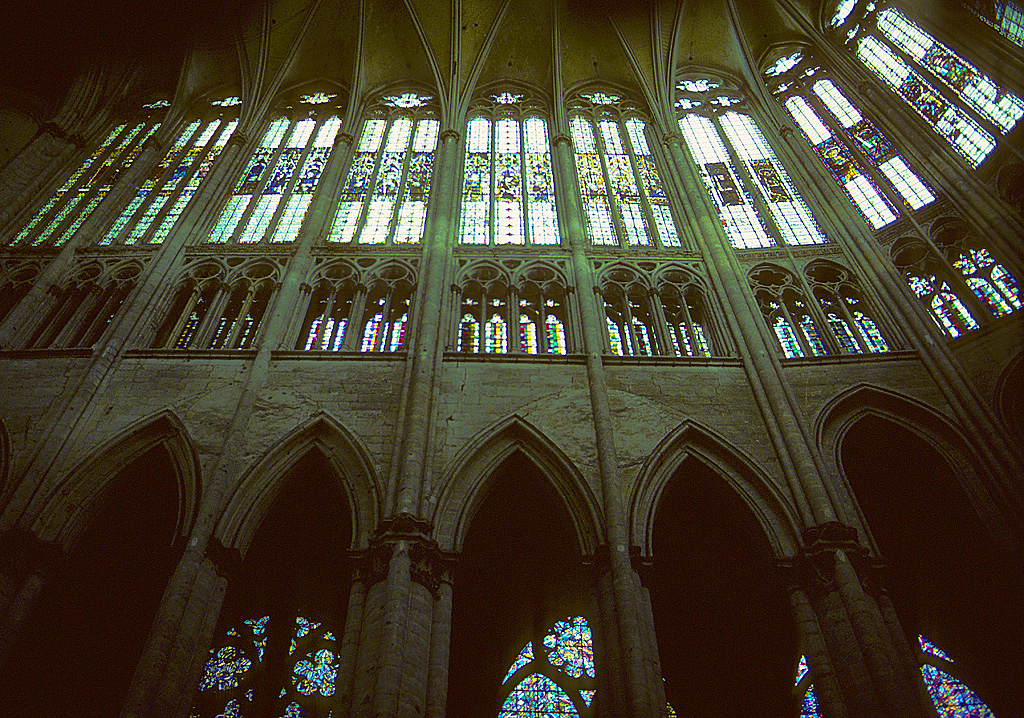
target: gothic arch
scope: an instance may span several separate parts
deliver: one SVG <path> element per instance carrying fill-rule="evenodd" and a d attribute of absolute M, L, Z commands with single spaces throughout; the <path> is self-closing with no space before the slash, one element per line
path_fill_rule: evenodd
<path fill-rule="evenodd" d="M 860 515 L 845 473 L 840 454 L 844 437 L 859 420 L 871 416 L 890 422 L 911 432 L 937 451 L 952 470 L 962 488 L 980 515 L 987 520 L 989 530 L 997 536 L 1007 537 L 1011 534 L 983 481 L 985 472 L 969 443 L 952 421 L 931 406 L 913 398 L 883 387 L 863 383 L 851 387 L 838 394 L 825 404 L 815 420 L 814 431 L 821 454 L 837 475 L 843 478 L 850 515 Z"/>
<path fill-rule="evenodd" d="M 334 470 L 351 508 L 353 525 L 353 546 L 365 546 L 378 521 L 380 508 L 380 486 L 371 456 L 358 439 L 339 422 L 326 413 L 318 413 L 265 452 L 262 458 L 247 471 L 225 507 L 214 533 L 225 546 L 236 548 L 244 554 L 253 538 L 260 523 L 279 493 L 288 470 L 309 451 L 315 449 L 321 451 Z"/>
<path fill-rule="evenodd" d="M 709 467 L 734 490 L 755 516 L 777 557 L 794 556 L 799 545 L 799 520 L 791 501 L 749 457 L 718 434 L 694 421 L 686 420 L 665 437 L 646 460 L 637 477 L 630 500 L 631 534 L 633 542 L 639 544 L 644 555 L 652 556 L 654 523 L 659 501 L 666 486 L 686 459 L 692 457 Z"/>
<path fill-rule="evenodd" d="M 465 447 L 449 466 L 441 485 L 433 516 L 435 537 L 443 550 L 460 551 L 474 515 L 486 496 L 492 475 L 502 462 L 517 451 L 531 461 L 550 482 L 564 504 L 573 524 L 581 555 L 589 555 L 602 543 L 598 504 L 580 472 L 566 455 L 546 436 L 522 417 L 513 414 L 481 432 Z"/>
<path fill-rule="evenodd" d="M 179 500 L 175 536 L 187 535 L 198 509 L 198 499 L 201 493 L 201 470 L 197 452 L 184 424 L 172 410 L 167 409 L 136 422 L 105 442 L 68 474 L 67 478 L 58 484 L 44 501 L 38 513 L 33 530 L 40 538 L 61 544 L 66 549 L 72 548 L 88 525 L 98 508 L 100 495 L 118 472 L 156 447 L 161 446 L 170 457 L 178 486 Z M 44 523 L 43 517 L 66 516 L 62 523 L 50 525 Z"/>

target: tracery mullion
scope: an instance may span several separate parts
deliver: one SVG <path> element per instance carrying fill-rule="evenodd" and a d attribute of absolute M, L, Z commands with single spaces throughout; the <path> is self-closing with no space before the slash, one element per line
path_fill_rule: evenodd
<path fill-rule="evenodd" d="M 287 209 L 295 188 L 301 178 L 301 173 L 304 163 L 314 147 L 314 139 L 323 125 L 323 119 L 317 119 L 313 126 L 291 169 L 286 184 L 281 193 L 273 214 L 259 240 L 262 244 L 273 240 L 278 226 Z M 295 121 L 294 134 L 298 133 L 306 120 Z"/>
<path fill-rule="evenodd" d="M 395 199 L 385 244 L 394 245 L 400 221 L 400 216 L 403 206 L 403 192 L 407 184 L 411 167 L 415 153 L 414 144 L 421 120 L 411 119 L 412 125 L 410 130 L 409 141 L 404 154 L 401 174 L 395 192 Z"/>
<path fill-rule="evenodd" d="M 754 181 L 745 163 L 736 150 L 729 136 L 722 126 L 718 113 L 711 113 L 711 119 L 717 132 L 724 138 L 723 143 L 731 163 L 739 175 L 740 181 L 748 188 L 747 195 L 753 202 L 755 211 L 760 217 L 762 223 L 768 231 L 776 245 L 782 246 L 787 243 L 760 189 Z"/>
<path fill-rule="evenodd" d="M 813 323 L 820 328 L 818 334 L 824 344 L 828 354 L 836 355 L 845 353 L 841 340 L 835 333 L 828 319 L 827 313 L 821 305 L 814 293 L 812 288 L 807 280 L 805 272 L 794 271 L 800 284 L 801 292 L 805 298 L 805 307 L 811 317 Z"/>
<path fill-rule="evenodd" d="M 651 328 L 659 336 L 658 347 L 658 354 L 668 356 L 678 356 L 672 341 L 672 331 L 669 325 L 667 316 L 660 296 L 656 289 L 649 289 L 649 296 L 648 301 L 651 306 L 651 313 L 655 326 Z"/>
<path fill-rule="evenodd" d="M 249 282 L 247 290 L 237 314 L 233 320 L 231 325 L 221 345 L 221 348 L 231 349 L 235 348 L 239 335 L 251 309 L 260 285 L 254 282 Z"/>
<path fill-rule="evenodd" d="M 119 139 L 120 144 L 100 164 L 95 173 L 87 179 L 88 188 L 81 192 L 83 185 L 79 185 L 79 195 L 74 197 L 59 210 L 50 223 L 32 242 L 34 246 L 56 236 L 52 243 L 58 246 L 67 241 L 88 217 L 107 193 L 112 184 L 108 179 L 109 173 L 132 162 L 141 150 L 142 144 L 159 129 L 161 123 L 151 123 L 147 121 L 138 123 Z"/>
<path fill-rule="evenodd" d="M 192 333 L 189 344 L 201 349 L 208 348 L 216 332 L 223 314 L 230 300 L 232 292 L 232 286 L 222 281 L 218 281 L 216 291 L 210 302 L 208 310 Z"/>
<path fill-rule="evenodd" d="M 846 300 L 838 290 L 835 292 L 829 292 L 851 331 L 861 349 L 861 353 L 873 353 L 874 351 L 871 346 L 860 325 L 855 319 Z M 866 317 L 870 316 L 865 313 L 861 312 Z"/>
<path fill-rule="evenodd" d="M 366 319 L 357 323 L 357 318 L 365 318 L 367 300 L 370 289 L 364 283 L 358 283 L 354 289 L 348 320 L 340 349 L 342 351 L 359 351 Z"/>
<path fill-rule="evenodd" d="M 661 236 L 660 227 L 656 221 L 648 194 L 648 189 L 644 181 L 644 177 L 639 168 L 639 162 L 636 149 L 633 143 L 631 134 L 626 123 L 621 123 L 620 128 L 620 134 L 626 154 L 629 160 L 630 168 L 636 182 L 644 225 L 647 231 L 648 243 L 663 249 L 668 245 Z"/>
<path fill-rule="evenodd" d="M 792 333 L 801 349 L 804 357 L 815 357 L 816 353 L 811 346 L 809 340 L 800 324 L 795 322 L 789 307 L 784 291 L 776 296 L 776 300 L 780 306 L 780 310 Z"/>
<path fill-rule="evenodd" d="M 529 189 L 530 177 L 528 173 L 527 154 L 527 140 L 525 118 L 517 115 L 516 122 L 519 135 L 519 161 L 520 183 L 522 210 L 522 230 L 523 244 L 527 246 L 532 245 L 532 229 L 530 225 L 529 198 Z M 518 332 L 517 328 L 516 339 L 516 346 L 519 346 Z M 516 314 L 518 315 L 518 302 Z"/>
<path fill-rule="evenodd" d="M 518 354 L 522 353 L 521 340 L 521 330 L 520 326 L 522 310 L 520 303 L 520 295 L 518 289 L 515 285 L 510 285 L 507 290 L 507 307 L 508 315 L 507 330 L 508 336 L 507 353 L 514 354 Z"/>
<path fill-rule="evenodd" d="M 606 191 L 606 196 L 610 214 L 612 227 L 617 239 L 617 243 L 621 248 L 629 245 L 626 237 L 625 224 L 620 211 L 618 195 L 612 182 L 608 164 L 608 152 L 601 126 L 601 121 L 596 117 L 587 117 L 594 133 L 597 152 L 601 165 Z M 607 120 L 618 126 L 617 118 Z"/>

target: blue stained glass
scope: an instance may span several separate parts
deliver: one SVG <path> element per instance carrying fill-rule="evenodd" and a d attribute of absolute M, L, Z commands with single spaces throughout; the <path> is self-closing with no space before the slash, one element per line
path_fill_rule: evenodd
<path fill-rule="evenodd" d="M 923 665 L 921 669 L 924 682 L 940 717 L 941 718 L 995 718 L 994 714 L 982 700 L 967 686 L 947 673 L 931 665 Z"/>
<path fill-rule="evenodd" d="M 334 694 L 336 677 L 338 668 L 333 651 L 322 649 L 311 656 L 308 660 L 304 659 L 297 662 L 293 670 L 296 675 L 293 679 L 293 683 L 297 691 L 305 696 L 319 694 L 326 697 Z"/>
<path fill-rule="evenodd" d="M 498 718 L 533 718 L 571 716 L 578 716 L 578 713 L 567 693 L 552 680 L 536 673 L 529 676 L 516 686 L 503 705 Z"/>
<path fill-rule="evenodd" d="M 533 660 L 532 642 L 527 644 L 513 663 L 502 682 L 503 683 L 507 682 L 519 669 L 525 666 Z"/>
<path fill-rule="evenodd" d="M 805 694 L 801 706 L 800 718 L 821 718 L 822 714 L 816 695 L 812 686 Z"/>
<path fill-rule="evenodd" d="M 564 324 L 556 317 L 549 314 L 545 322 L 546 326 L 547 346 L 548 353 L 564 355 L 567 354 L 567 348 L 565 330 Z"/>
<path fill-rule="evenodd" d="M 575 617 L 555 623 L 553 632 L 544 638 L 544 647 L 549 649 L 548 660 L 554 666 L 559 667 L 568 675 L 574 678 L 578 678 L 584 675 L 594 677 L 594 662 L 591 630 L 585 618 Z"/>
<path fill-rule="evenodd" d="M 787 358 L 803 357 L 804 353 L 801 347 L 794 331 L 790 324 L 782 316 L 777 316 L 773 323 L 773 328 Z"/>
<path fill-rule="evenodd" d="M 624 349 L 624 345 L 618 324 L 610 317 L 606 317 L 607 327 L 612 353 L 619 356 L 624 356 L 628 353 Z"/>
<path fill-rule="evenodd" d="M 199 685 L 201 691 L 213 689 L 222 691 L 234 688 L 239 685 L 241 675 L 251 668 L 252 662 L 243 656 L 235 646 L 224 646 L 215 653 L 211 650 L 212 656 L 207 660 L 204 673 Z"/>
<path fill-rule="evenodd" d="M 801 656 L 797 669 L 794 685 L 798 685 L 810 671 L 810 668 L 806 656 Z"/>
<path fill-rule="evenodd" d="M 876 353 L 890 351 L 887 343 L 872 319 L 859 311 L 854 311 L 853 315 L 856 324 L 861 331 L 862 335 L 868 344 L 871 352 Z"/>
<path fill-rule="evenodd" d="M 862 351 L 848 323 L 842 318 L 834 313 L 827 313 L 828 322 L 843 349 L 849 353 L 854 354 Z"/>
<path fill-rule="evenodd" d="M 801 328 L 814 354 L 820 356 L 827 355 L 828 353 L 820 334 L 815 324 L 809 315 L 804 315 L 800 321 Z"/>

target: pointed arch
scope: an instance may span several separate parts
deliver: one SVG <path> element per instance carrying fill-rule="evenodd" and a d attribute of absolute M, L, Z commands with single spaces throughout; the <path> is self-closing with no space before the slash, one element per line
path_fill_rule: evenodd
<path fill-rule="evenodd" d="M 521 416 L 511 415 L 479 433 L 456 457 L 445 472 L 432 518 L 436 540 L 444 550 L 461 551 L 466 534 L 477 510 L 486 497 L 492 476 L 499 465 L 514 453 L 519 452 L 535 465 L 551 484 L 565 506 L 573 525 L 581 555 L 590 555 L 603 540 L 598 502 L 586 483 L 582 474 L 555 443 Z"/>
<path fill-rule="evenodd" d="M 843 477 L 847 492 L 851 491 L 840 454 L 844 438 L 853 426 L 866 417 L 875 417 L 904 428 L 925 442 L 941 456 L 952 470 L 959 484 L 991 532 L 1007 541 L 1012 534 L 999 507 L 986 487 L 984 465 L 958 427 L 941 412 L 919 400 L 884 387 L 862 382 L 839 393 L 824 405 L 815 420 L 814 431 L 821 454 L 838 476 Z M 851 494 L 847 499 L 854 508 L 855 502 Z"/>
<path fill-rule="evenodd" d="M 183 422 L 170 408 L 135 422 L 105 442 L 75 468 L 49 494 L 38 511 L 33 530 L 40 538 L 60 544 L 67 550 L 73 547 L 100 507 L 99 497 L 119 472 L 155 448 L 162 447 L 170 458 L 178 489 L 178 504 L 175 536 L 188 535 L 196 515 L 201 488 L 201 470 L 196 448 Z M 44 521 L 44 517 L 66 516 L 62 523 L 52 525 Z"/>
<path fill-rule="evenodd" d="M 298 427 L 264 453 L 263 457 L 247 471 L 225 507 L 214 533 L 225 546 L 236 548 L 244 554 L 261 522 L 280 492 L 283 481 L 294 464 L 311 450 L 320 450 L 334 470 L 341 490 L 351 506 L 353 547 L 365 547 L 378 522 L 381 502 L 380 484 L 371 456 L 357 437 L 329 414 L 321 412 Z"/>
<path fill-rule="evenodd" d="M 666 486 L 684 461 L 692 457 L 710 468 L 734 490 L 756 518 L 777 557 L 794 556 L 798 548 L 800 527 L 797 512 L 790 499 L 761 468 L 738 448 L 710 429 L 692 420 L 685 420 L 663 439 L 646 460 L 637 477 L 630 500 L 630 509 L 632 541 L 640 545 L 644 555 L 652 556 L 654 523 L 659 502 Z"/>
<path fill-rule="evenodd" d="M 1024 439 L 1024 351 L 1012 358 L 1000 374 L 995 386 L 993 403 L 997 414 L 1007 429 L 1012 433 L 1015 438 Z"/>

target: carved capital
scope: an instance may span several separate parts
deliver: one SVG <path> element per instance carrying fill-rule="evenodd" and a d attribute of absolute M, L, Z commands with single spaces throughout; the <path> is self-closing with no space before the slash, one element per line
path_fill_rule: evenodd
<path fill-rule="evenodd" d="M 63 552 L 60 545 L 40 539 L 29 530 L 14 528 L 0 534 L 0 572 L 17 581 L 23 580 L 31 574 L 45 575 L 60 563 L 63 557 Z"/>
<path fill-rule="evenodd" d="M 681 134 L 677 132 L 670 132 L 665 135 L 662 141 L 665 146 L 673 145 L 682 146 L 683 138 Z"/>
<path fill-rule="evenodd" d="M 836 590 L 835 568 L 837 552 L 842 551 L 855 569 L 865 590 L 874 596 L 884 591 L 882 583 L 883 564 L 870 556 L 868 550 L 859 544 L 857 529 L 838 522 L 829 522 L 821 525 L 807 528 L 803 533 L 803 545 L 797 557 L 780 562 L 780 567 L 793 588 L 803 588 L 812 599 Z"/>
<path fill-rule="evenodd" d="M 451 571 L 455 563 L 455 556 L 441 550 L 436 542 L 430 538 L 431 524 L 408 513 L 403 513 L 381 522 L 367 549 L 349 553 L 356 565 L 356 579 L 370 587 L 386 579 L 389 574 L 390 563 L 397 545 L 404 542 L 409 548 L 410 576 L 413 581 L 427 588 L 436 599 L 442 583 L 451 581 Z"/>
<path fill-rule="evenodd" d="M 553 136 L 552 141 L 555 146 L 559 145 L 561 143 L 568 143 L 571 148 L 572 143 L 571 139 L 569 135 L 562 133 L 560 133 Z"/>
<path fill-rule="evenodd" d="M 230 581 L 241 567 L 242 561 L 239 550 L 233 547 L 225 547 L 217 537 L 210 537 L 206 547 L 206 556 L 210 558 L 214 565 L 218 575 Z"/>
<path fill-rule="evenodd" d="M 38 134 L 48 134 L 55 138 L 62 139 L 68 138 L 67 132 L 62 129 L 55 122 L 46 122 L 39 127 Z"/>
<path fill-rule="evenodd" d="M 440 134 L 440 140 L 449 140 L 458 141 L 461 137 L 460 133 L 452 129 L 448 129 Z"/>
<path fill-rule="evenodd" d="M 630 566 L 634 572 L 638 574 L 642 584 L 647 585 L 652 567 L 652 558 L 642 556 L 640 546 L 629 546 L 629 552 Z M 584 563 L 593 566 L 598 577 L 611 571 L 611 553 L 608 545 L 603 544 L 597 547 L 593 555 L 584 559 Z"/>
<path fill-rule="evenodd" d="M 355 142 L 355 137 L 349 133 L 339 133 L 335 141 L 335 145 L 342 144 L 351 145 Z"/>
<path fill-rule="evenodd" d="M 224 146 L 228 147 L 233 144 L 243 147 L 249 143 L 250 139 L 246 133 L 241 131 L 234 131 Z"/>

